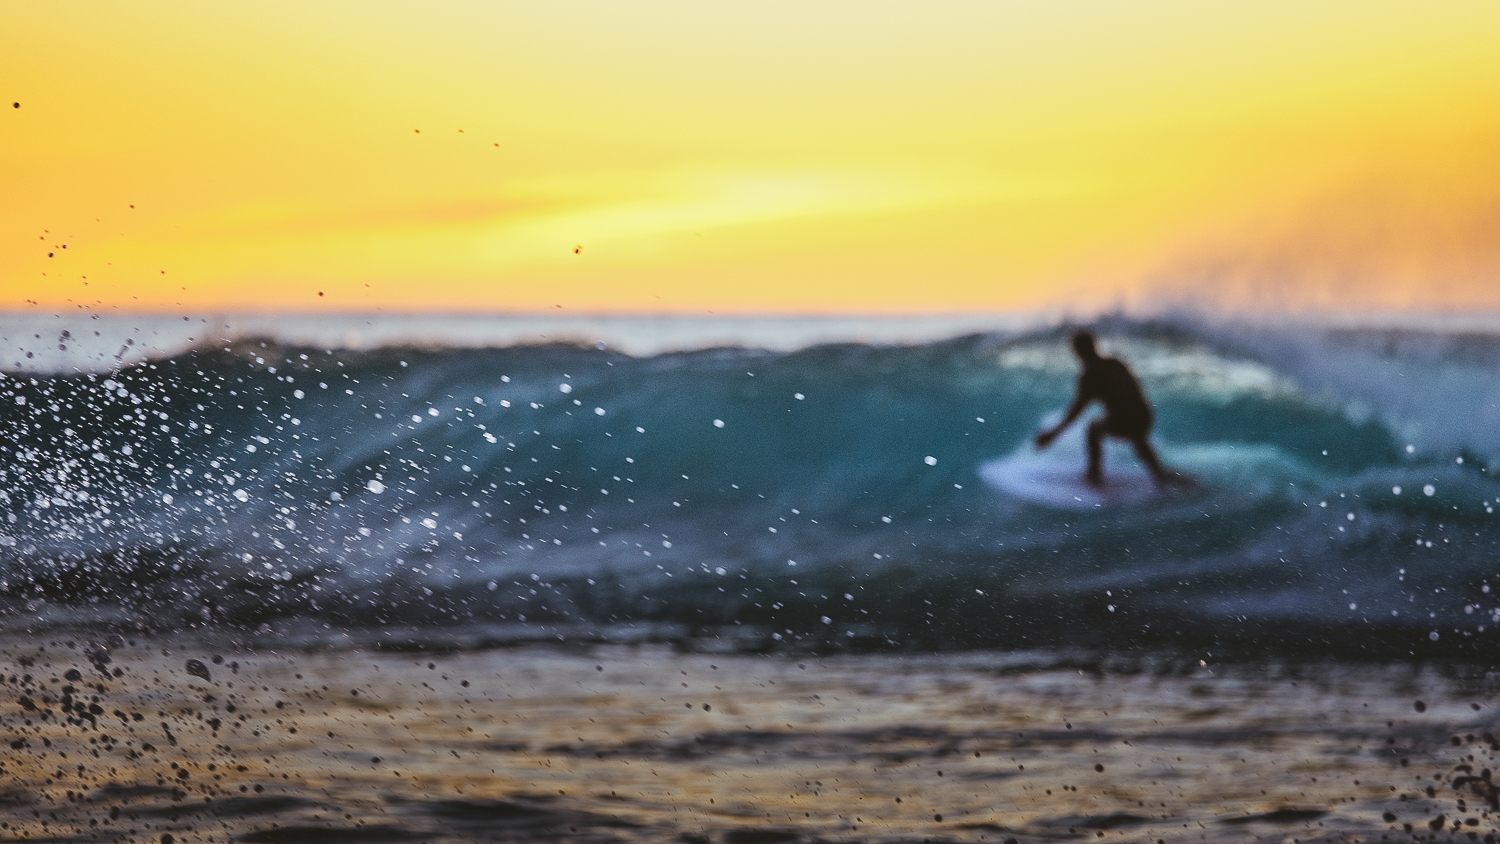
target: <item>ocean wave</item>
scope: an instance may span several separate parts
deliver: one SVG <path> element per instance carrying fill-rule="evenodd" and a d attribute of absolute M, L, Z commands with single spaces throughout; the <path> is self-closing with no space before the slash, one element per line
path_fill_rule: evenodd
<path fill-rule="evenodd" d="M 1494 516 L 1500 337 L 1490 334 L 1329 328 L 1318 331 L 1111 318 L 1093 324 L 1105 351 L 1129 361 L 1154 401 L 1162 457 L 1199 479 L 1193 492 L 1086 509 L 1031 504 L 984 481 L 984 467 L 1002 459 L 1047 459 L 1063 474 L 1083 460 L 1077 437 L 1033 456 L 1031 434 L 1069 400 L 1076 369 L 1067 348 L 1068 324 L 910 344 L 840 342 L 779 350 L 725 346 L 636 357 L 586 342 L 471 348 L 295 346 L 275 337 L 206 342 L 171 355 L 75 374 L 10 373 L 0 380 L 0 426 L 12 446 L 0 459 L 0 604 L 10 625 L 60 621 L 131 627 L 310 625 L 332 628 L 450 630 L 477 625 L 536 631 L 686 631 L 685 637 L 775 647 L 963 648 L 1062 643 L 1236 642 L 1250 648 L 1314 639 L 1378 652 L 1487 643 L 1499 621 Z M 1109 455 L 1108 468 L 1128 471 L 1129 453 Z"/>

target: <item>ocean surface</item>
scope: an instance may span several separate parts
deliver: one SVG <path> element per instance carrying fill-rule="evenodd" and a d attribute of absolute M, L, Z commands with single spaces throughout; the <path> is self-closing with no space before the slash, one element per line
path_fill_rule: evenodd
<path fill-rule="evenodd" d="M 1485 657 L 1500 639 L 1500 515 L 1500 330 L 1480 324 L 1240 324 L 1194 317 L 1090 319 L 1104 353 L 1122 357 L 1137 373 L 1157 411 L 1153 437 L 1165 461 L 1196 479 L 1196 488 L 1077 508 L 1028 502 L 984 481 L 983 467 L 1020 458 L 1082 473 L 1082 443 L 1076 434 L 1035 455 L 1031 437 L 1069 402 L 1076 374 L 1068 320 L 765 320 L 394 318 L 239 320 L 9 316 L 0 319 L 0 627 L 356 637 L 394 648 L 519 643 L 664 641 L 698 651 L 940 651 L 979 648 L 1172 648 L 1217 659 L 1277 653 L 1376 659 L 1431 655 Z M 1108 453 L 1106 473 L 1131 468 L 1127 450 Z"/>

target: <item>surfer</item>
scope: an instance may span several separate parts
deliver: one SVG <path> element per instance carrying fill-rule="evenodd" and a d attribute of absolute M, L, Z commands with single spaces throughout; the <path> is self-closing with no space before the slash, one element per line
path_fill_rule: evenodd
<path fill-rule="evenodd" d="M 1102 442 L 1106 435 L 1128 440 L 1159 486 L 1173 482 L 1177 477 L 1163 467 L 1147 438 L 1153 421 L 1152 410 L 1136 378 L 1122 361 L 1098 354 L 1092 333 L 1080 330 L 1072 337 L 1072 347 L 1082 366 L 1075 396 L 1062 421 L 1053 428 L 1039 432 L 1035 439 L 1037 448 L 1045 448 L 1096 399 L 1104 405 L 1105 415 L 1089 424 L 1087 435 L 1088 451 L 1087 483 L 1097 488 L 1103 485 L 1102 462 Z"/>

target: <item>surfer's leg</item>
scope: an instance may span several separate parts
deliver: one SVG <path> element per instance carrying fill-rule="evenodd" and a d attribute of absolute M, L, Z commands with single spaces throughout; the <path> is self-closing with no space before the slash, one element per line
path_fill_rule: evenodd
<path fill-rule="evenodd" d="M 1131 438 L 1132 444 L 1139 459 L 1147 466 L 1153 477 L 1159 485 L 1168 483 L 1172 478 L 1172 474 L 1163 467 L 1145 434 L 1140 434 Z"/>
<path fill-rule="evenodd" d="M 1097 487 L 1103 485 L 1102 464 L 1102 442 L 1107 433 L 1108 427 L 1108 419 L 1099 419 L 1092 422 L 1089 426 L 1087 432 L 1088 464 L 1086 475 L 1086 479 L 1089 484 Z"/>

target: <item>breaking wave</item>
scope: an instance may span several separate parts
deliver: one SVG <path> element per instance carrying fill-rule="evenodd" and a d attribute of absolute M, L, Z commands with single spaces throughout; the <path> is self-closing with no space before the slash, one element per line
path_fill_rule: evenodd
<path fill-rule="evenodd" d="M 270 337 L 213 344 L 104 371 L 64 374 L 6 373 L 0 385 L 0 621 L 10 627 L 77 623 L 140 630 L 184 627 L 358 631 L 384 640 L 671 639 L 698 647 L 922 650 L 1053 645 L 1337 651 L 1375 656 L 1488 646 L 1500 621 L 1495 482 L 1488 466 L 1500 456 L 1500 336 L 1481 332 L 1231 327 L 1115 318 L 1094 324 L 1103 348 L 1134 367 L 1158 411 L 1154 436 L 1166 461 L 1195 475 L 1198 490 L 1136 504 L 1072 510 L 1027 504 L 987 485 L 978 474 L 985 462 L 1029 451 L 1033 431 L 1068 401 L 1076 372 L 1064 325 L 906 345 L 839 343 L 782 351 L 726 347 L 636 357 L 588 345 L 554 344 L 482 348 L 309 349 Z M 1078 446 L 1060 443 L 1047 458 L 1081 463 Z"/>

